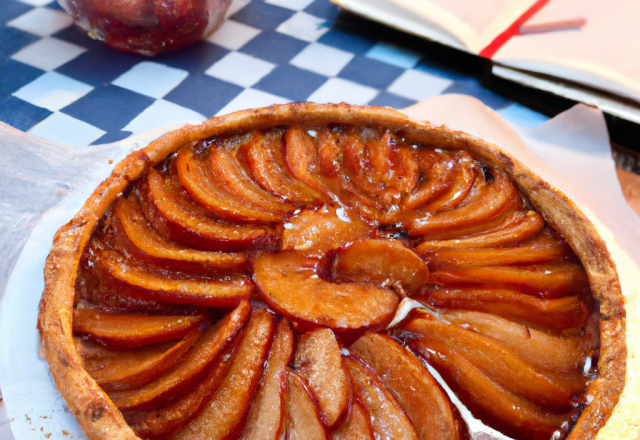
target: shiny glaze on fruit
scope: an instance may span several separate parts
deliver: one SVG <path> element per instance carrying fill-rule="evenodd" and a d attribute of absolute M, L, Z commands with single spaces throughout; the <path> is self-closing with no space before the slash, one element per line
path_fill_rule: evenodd
<path fill-rule="evenodd" d="M 402 135 L 371 127 L 338 125 L 323 127 L 282 127 L 197 142 L 180 150 L 132 184 L 101 222 L 83 256 L 76 285 L 75 339 L 88 371 L 105 390 L 141 438 L 321 438 L 344 439 L 369 438 L 464 439 L 468 429 L 444 390 L 423 365 L 433 367 L 477 419 L 516 439 L 546 439 L 569 432 L 585 402 L 586 383 L 597 374 L 598 326 L 586 273 L 568 244 L 535 212 L 505 172 L 485 166 L 463 151 L 444 151 L 404 142 Z M 416 299 L 424 305 L 388 329 L 402 298 Z"/>

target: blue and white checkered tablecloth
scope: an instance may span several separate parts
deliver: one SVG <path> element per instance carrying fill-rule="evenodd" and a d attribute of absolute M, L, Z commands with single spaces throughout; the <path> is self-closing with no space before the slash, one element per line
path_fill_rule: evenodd
<path fill-rule="evenodd" d="M 49 0 L 0 0 L 0 121 L 43 138 L 71 145 L 106 144 L 169 123 L 184 122 L 197 123 L 211 116 L 236 110 L 293 101 L 336 102 L 379 105 L 401 108 L 441 93 L 462 93 L 475 96 L 513 122 L 531 126 L 543 122 L 546 118 L 481 87 L 476 79 L 452 72 L 425 59 L 424 54 L 409 46 L 388 43 L 383 32 L 375 40 L 339 22 L 340 10 L 327 0 L 234 0 L 222 28 L 206 40 L 180 51 L 153 58 L 147 58 L 116 51 L 80 32 L 56 2 Z"/>

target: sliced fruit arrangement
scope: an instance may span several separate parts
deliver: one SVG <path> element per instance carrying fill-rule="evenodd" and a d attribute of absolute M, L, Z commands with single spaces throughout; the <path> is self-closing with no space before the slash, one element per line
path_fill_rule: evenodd
<path fill-rule="evenodd" d="M 418 439 L 417 434 L 409 419 L 400 405 L 380 379 L 365 363 L 354 357 L 345 357 L 344 362 L 351 379 L 354 396 L 357 402 L 361 404 L 369 415 L 375 438 L 387 438 Z"/>
<path fill-rule="evenodd" d="M 393 317 L 399 299 L 391 289 L 379 287 L 371 284 L 349 283 L 337 284 L 326 281 L 320 277 L 321 265 L 322 261 L 312 257 L 306 257 L 296 252 L 284 252 L 279 254 L 261 254 L 254 263 L 255 276 L 257 288 L 265 302 L 275 311 L 301 324 L 309 324 L 313 326 L 324 326 L 338 330 L 357 330 L 371 328 L 380 328 L 389 323 Z"/>
<path fill-rule="evenodd" d="M 116 247 L 131 258 L 143 264 L 149 264 L 168 269 L 190 273 L 205 275 L 215 272 L 222 273 L 245 273 L 249 268 L 248 257 L 241 253 L 214 252 L 210 251 L 195 250 L 182 245 L 169 242 L 156 233 L 147 220 L 135 196 L 130 199 L 120 198 L 113 209 L 113 224 L 115 243 Z"/>
<path fill-rule="evenodd" d="M 241 432 L 243 422 L 251 404 L 254 392 L 259 382 L 275 329 L 275 317 L 265 310 L 255 312 L 251 317 L 230 368 L 214 394 L 208 396 L 210 400 L 205 404 L 200 414 L 182 430 L 178 432 L 175 438 L 194 439 L 226 439 Z"/>
<path fill-rule="evenodd" d="M 108 391 L 129 389 L 145 385 L 156 379 L 174 366 L 177 362 L 201 336 L 204 330 L 197 328 L 188 333 L 185 337 L 178 341 L 169 341 L 162 343 L 152 344 L 137 350 L 114 350 L 93 344 L 76 336 L 76 347 L 84 359 L 86 369 L 94 380 L 103 388 Z"/>
<path fill-rule="evenodd" d="M 245 276 L 225 277 L 166 276 L 166 272 L 154 270 L 148 266 L 139 265 L 112 249 L 96 246 L 88 264 L 91 268 L 97 285 L 95 289 L 106 295 L 112 295 L 133 301 L 160 302 L 180 304 L 197 305 L 212 307 L 230 307 L 238 304 L 241 300 L 249 298 L 253 290 L 253 286 L 250 280 Z"/>
<path fill-rule="evenodd" d="M 246 165 L 252 177 L 261 187 L 284 200 L 290 200 L 299 205 L 307 206 L 317 203 L 322 199 L 322 195 L 292 176 L 285 162 L 283 133 L 279 129 L 268 133 L 257 132 L 252 134 L 250 139 L 239 147 L 238 156 Z"/>
<path fill-rule="evenodd" d="M 245 301 L 233 312 L 207 331 L 176 365 L 169 371 L 155 381 L 142 387 L 130 390 L 113 392 L 110 397 L 120 409 L 136 409 L 152 406 L 177 392 L 199 378 L 220 355 L 226 345 L 239 330 L 249 314 L 250 308 Z"/>
<path fill-rule="evenodd" d="M 229 224 L 219 219 L 214 218 L 202 207 L 198 205 L 189 197 L 184 189 L 180 184 L 176 175 L 165 176 L 152 168 L 136 188 L 145 216 L 155 231 L 166 240 L 172 241 L 195 249 L 219 251 L 248 250 L 278 250 L 278 236 L 272 228 L 262 226 Z"/>
<path fill-rule="evenodd" d="M 333 125 L 321 127 L 280 127 L 204 140 L 187 145 L 133 182 L 100 223 L 83 254 L 78 273 L 73 328 L 76 346 L 91 377 L 103 388 L 139 437 L 146 439 L 396 439 L 451 440 L 469 438 L 468 427 L 447 393 L 452 391 L 476 419 L 516 439 L 555 439 L 568 433 L 585 402 L 586 384 L 596 376 L 599 337 L 587 275 L 570 247 L 525 200 L 506 172 L 482 164 L 465 151 L 447 151 L 406 143 L 402 134 L 372 127 Z M 396 317 L 402 298 L 417 299 L 424 307 Z"/>
<path fill-rule="evenodd" d="M 286 430 L 288 439 L 295 440 L 321 440 L 327 438 L 325 427 L 320 414 L 309 389 L 301 378 L 293 372 L 289 372 L 288 377 Z"/>
<path fill-rule="evenodd" d="M 436 212 L 445 211 L 457 208 L 465 199 L 473 187 L 478 170 L 470 156 L 465 152 L 459 152 L 451 154 L 444 154 L 431 150 L 424 150 L 419 152 L 419 158 L 418 167 L 425 181 L 411 194 L 404 204 L 405 208 L 418 208 L 423 212 Z"/>
<path fill-rule="evenodd" d="M 294 211 L 297 207 L 290 205 L 281 205 L 268 201 L 261 203 L 262 199 L 254 187 L 237 175 L 229 176 L 228 170 L 213 169 L 210 164 L 214 161 L 229 160 L 229 153 L 222 155 L 211 155 L 212 160 L 205 161 L 195 156 L 193 150 L 182 150 L 178 156 L 176 164 L 180 181 L 190 196 L 213 215 L 230 222 L 263 223 L 267 224 L 282 220 L 284 214 Z"/>
<path fill-rule="evenodd" d="M 422 314 L 408 322 L 403 328 L 408 347 L 417 353 L 440 373 L 466 406 L 484 422 L 514 437 L 532 439 L 548 439 L 557 431 L 562 431 L 559 424 L 571 420 L 583 398 L 581 394 L 588 379 L 589 365 L 595 349 L 595 334 L 587 329 L 579 335 L 553 335 L 489 314 L 477 312 L 437 310 L 434 314 Z M 522 408 L 515 416 L 514 408 Z"/>
<path fill-rule="evenodd" d="M 361 358 L 377 374 L 396 400 L 403 408 L 411 422 L 419 439 L 439 438 L 446 439 L 457 439 L 461 437 L 459 426 L 463 423 L 458 417 L 451 406 L 447 396 L 440 386 L 427 371 L 417 358 L 396 341 L 388 336 L 372 333 L 368 333 L 356 341 L 351 347 L 351 352 Z"/>

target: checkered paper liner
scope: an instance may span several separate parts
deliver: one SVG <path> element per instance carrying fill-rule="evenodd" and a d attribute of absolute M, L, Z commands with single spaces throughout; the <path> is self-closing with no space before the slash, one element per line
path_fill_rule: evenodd
<path fill-rule="evenodd" d="M 49 0 L 0 0 L 0 121 L 37 136 L 69 145 L 107 144 L 172 122 L 197 123 L 209 117 L 238 110 L 294 101 L 342 102 L 403 108 L 418 101 L 444 93 L 462 93 L 477 97 L 504 117 L 526 125 L 540 124 L 546 118 L 481 87 L 476 80 L 435 66 L 413 48 L 388 43 L 382 34 L 377 42 L 337 22 L 341 11 L 327 0 L 234 0 L 222 27 L 207 39 L 180 51 L 153 58 L 147 58 L 117 51 L 81 33 L 57 3 Z"/>

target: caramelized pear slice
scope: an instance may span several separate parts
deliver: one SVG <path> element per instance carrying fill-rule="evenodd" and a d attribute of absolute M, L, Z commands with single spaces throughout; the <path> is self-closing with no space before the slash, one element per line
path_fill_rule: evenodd
<path fill-rule="evenodd" d="M 287 383 L 287 366 L 290 362 L 293 355 L 294 343 L 294 336 L 289 323 L 286 319 L 282 319 L 278 324 L 276 333 L 261 381 L 248 414 L 246 423 L 241 438 L 243 440 L 279 440 L 283 433 L 285 417 L 285 403 Z"/>
<path fill-rule="evenodd" d="M 333 332 L 329 329 L 324 328 L 305 333 L 300 337 L 294 359 L 293 365 L 298 375 L 304 379 L 318 400 L 319 406 L 328 427 L 335 425 L 347 409 L 349 402 L 349 386 L 346 374 L 342 364 L 340 348 Z"/>
<path fill-rule="evenodd" d="M 209 164 L 212 174 L 221 183 L 223 187 L 238 199 L 266 211 L 283 215 L 292 212 L 298 208 L 296 205 L 284 202 L 279 198 L 264 190 L 250 178 L 248 174 L 237 159 L 232 151 L 223 147 L 216 148 L 212 146 L 209 153 Z"/>
<path fill-rule="evenodd" d="M 544 219 L 540 215 L 533 211 L 518 211 L 507 217 L 502 224 L 498 225 L 495 229 L 468 237 L 445 240 L 424 241 L 416 247 L 416 251 L 420 256 L 429 251 L 435 251 L 443 249 L 488 248 L 515 243 L 527 239 L 540 231 L 544 225 Z"/>
<path fill-rule="evenodd" d="M 584 377 L 584 366 L 587 359 L 593 355 L 593 335 L 577 336 L 556 336 L 518 324 L 491 314 L 473 311 L 455 310 L 445 310 L 440 315 L 440 319 L 455 326 L 463 328 L 496 340 L 502 346 L 512 351 L 523 360 L 536 368 L 551 372 L 564 374 L 570 377 Z"/>
<path fill-rule="evenodd" d="M 166 341 L 181 339 L 192 330 L 206 323 L 209 319 L 207 315 L 201 314 L 191 316 L 177 315 L 150 315 L 106 312 L 94 309 L 75 309 L 73 315 L 73 329 L 74 333 L 87 336 L 92 340 L 110 348 L 131 348 Z"/>
<path fill-rule="evenodd" d="M 394 148 L 397 142 L 391 133 L 387 132 L 379 139 L 374 138 L 368 139 L 365 146 L 366 150 L 366 160 L 370 166 L 373 174 L 378 182 L 388 186 L 392 186 L 394 182 L 395 172 L 394 166 L 397 159 Z M 415 168 L 417 172 L 417 159 Z M 364 159 L 359 159 L 360 163 Z"/>
<path fill-rule="evenodd" d="M 283 134 L 279 131 L 273 131 L 268 133 L 254 132 L 250 140 L 240 147 L 239 154 L 244 160 L 255 181 L 268 191 L 285 199 L 289 199 L 304 206 L 308 206 L 317 202 L 321 199 L 321 194 L 299 181 L 291 177 L 287 170 L 283 155 Z"/>
<path fill-rule="evenodd" d="M 538 405 L 556 410 L 561 410 L 570 407 L 572 403 L 572 398 L 585 388 L 586 378 L 573 376 L 568 378 L 548 371 L 542 371 L 533 367 L 499 341 L 459 327 L 442 323 L 429 319 L 414 319 L 404 327 L 408 331 L 423 336 L 423 342 L 426 346 L 432 340 L 445 344 L 467 359 L 487 377 L 505 390 L 529 400 Z M 511 336 L 518 338 L 522 336 Z"/>
<path fill-rule="evenodd" d="M 395 185 L 401 193 L 402 200 L 406 200 L 412 192 L 418 183 L 419 173 L 417 155 L 413 149 L 405 148 L 400 148 L 396 150 L 397 157 L 396 166 L 392 176 L 390 176 L 392 180 L 395 180 Z"/>
<path fill-rule="evenodd" d="M 295 321 L 318 326 L 323 326 L 338 330 L 361 330 L 369 328 L 378 328 L 388 324 L 392 318 L 399 300 L 397 295 L 391 290 L 370 285 L 348 284 L 335 284 L 325 281 L 318 276 L 318 268 L 319 260 L 306 257 L 298 252 L 284 252 L 279 254 L 261 254 L 254 262 L 256 284 L 263 299 L 274 311 Z"/>
<path fill-rule="evenodd" d="M 357 127 L 345 130 L 340 137 L 344 166 L 348 177 L 355 187 L 374 200 L 387 206 L 400 206 L 413 190 L 417 183 L 419 173 L 417 155 L 414 149 L 397 147 L 398 142 L 393 134 L 386 132 L 380 136 L 374 133 L 368 128 Z"/>
<path fill-rule="evenodd" d="M 275 330 L 275 316 L 265 310 L 259 310 L 253 314 L 248 324 L 232 365 L 226 376 L 200 414 L 174 436 L 173 439 L 187 439 L 191 440 L 206 439 L 211 440 L 233 438 L 239 435 L 242 428 L 242 423 L 248 411 L 256 388 L 260 379 L 263 368 Z"/>
<path fill-rule="evenodd" d="M 196 416 L 213 393 L 217 390 L 230 368 L 235 358 L 242 332 L 242 329 L 238 335 L 215 361 L 203 379 L 194 389 L 163 406 L 145 411 L 130 411 L 124 413 L 124 417 L 139 437 L 146 439 L 165 438 L 178 431 Z"/>
<path fill-rule="evenodd" d="M 420 440 L 443 439 L 457 439 L 464 438 L 458 432 L 457 420 L 448 397 L 435 380 L 416 357 L 390 337 L 374 333 L 367 333 L 350 346 L 350 351 L 365 361 L 367 365 L 371 367 L 407 414 Z"/>
<path fill-rule="evenodd" d="M 359 138 L 353 129 L 345 129 L 339 135 L 328 129 L 322 129 L 317 132 L 318 144 L 318 157 L 320 168 L 324 183 L 333 193 L 338 195 L 341 201 L 350 206 L 358 206 L 361 214 L 375 219 L 383 218 L 386 213 L 385 205 L 379 198 L 366 193 L 355 186 L 344 168 L 344 158 L 342 150 L 344 143 L 359 142 Z"/>
<path fill-rule="evenodd" d="M 417 440 L 418 437 L 410 421 L 398 403 L 392 395 L 385 387 L 378 377 L 353 356 L 347 356 L 342 359 L 351 379 L 353 393 L 358 402 L 365 408 L 369 415 L 375 438 L 388 439 L 398 439 Z"/>
<path fill-rule="evenodd" d="M 369 237 L 373 229 L 370 225 L 361 220 L 357 212 L 349 211 L 344 208 L 336 208 L 328 206 L 324 206 L 314 211 L 305 210 L 290 219 L 285 225 L 285 230 L 283 236 L 283 250 L 317 251 L 321 253 L 344 246 L 349 243 Z"/>
<path fill-rule="evenodd" d="M 453 175 L 456 169 L 456 165 L 455 161 L 450 154 L 436 151 L 431 149 L 425 150 L 417 150 L 418 158 L 418 168 L 421 176 L 420 180 L 410 195 L 405 201 L 402 207 L 406 210 L 417 209 L 429 202 L 442 193 L 453 183 Z"/>
<path fill-rule="evenodd" d="M 374 173 L 370 162 L 367 157 L 365 149 L 367 149 L 364 142 L 354 128 L 348 130 L 348 135 L 344 137 L 341 143 L 344 167 L 349 176 L 350 180 L 356 187 L 374 197 L 381 197 L 386 189 L 383 182 L 379 178 L 383 178 L 388 182 L 388 176 L 391 169 L 393 159 L 389 150 L 386 156 L 387 162 L 381 176 Z M 369 143 L 373 143 L 370 139 Z"/>
<path fill-rule="evenodd" d="M 317 407 L 311 397 L 302 379 L 293 372 L 288 372 L 287 419 L 286 427 L 288 440 L 323 440 L 327 438 L 326 431 Z"/>
<path fill-rule="evenodd" d="M 229 253 L 200 251 L 166 241 L 155 232 L 146 219 L 136 200 L 132 201 L 119 197 L 112 211 L 114 231 L 117 246 L 128 255 L 144 264 L 148 264 L 173 270 L 204 275 L 237 273 L 246 272 L 250 266 L 246 255 Z"/>
<path fill-rule="evenodd" d="M 580 326 L 585 322 L 588 312 L 586 306 L 577 295 L 556 299 L 545 299 L 511 290 L 469 287 L 447 288 L 435 288 L 431 287 L 423 290 L 421 294 L 424 301 L 434 306 L 452 308 L 467 309 L 490 313 L 519 322 L 532 324 L 558 331 Z"/>
<path fill-rule="evenodd" d="M 473 187 L 477 175 L 477 171 L 471 158 L 467 152 L 458 152 L 453 155 L 454 171 L 453 176 L 450 177 L 451 183 L 446 189 L 430 200 L 419 208 L 421 212 L 433 213 L 455 209 L 461 205 L 469 194 Z"/>
<path fill-rule="evenodd" d="M 563 241 L 550 234 L 547 230 L 528 241 L 507 247 L 459 249 L 442 249 L 438 248 L 424 252 L 420 255 L 429 263 L 438 266 L 453 265 L 489 266 L 523 264 L 532 264 L 558 260 L 573 254 L 568 245 Z"/>
<path fill-rule="evenodd" d="M 409 295 L 413 295 L 419 291 L 429 278 L 429 271 L 424 262 L 414 253 L 397 240 L 384 240 L 379 239 L 356 241 L 338 253 L 333 266 L 333 274 L 337 282 L 371 283 L 385 287 L 390 286 L 396 286 L 396 289 Z"/>
<path fill-rule="evenodd" d="M 300 128 L 295 126 L 289 128 L 285 135 L 285 141 L 284 158 L 286 163 L 294 178 L 321 194 L 325 200 L 334 200 L 335 196 L 328 189 L 320 178 L 320 167 L 316 142 L 309 134 Z"/>
<path fill-rule="evenodd" d="M 425 241 L 448 240 L 460 237 L 468 237 L 492 231 L 495 231 L 503 225 L 507 224 L 512 218 L 520 216 L 525 204 L 520 197 L 515 197 L 510 201 L 506 203 L 502 212 L 492 219 L 486 221 L 472 226 L 466 226 L 459 229 L 455 229 L 439 231 L 431 231 Z M 475 191 L 469 197 L 469 201 L 476 197 Z M 467 206 L 465 203 L 462 207 Z M 482 183 L 483 187 L 486 184 Z"/>
<path fill-rule="evenodd" d="M 415 149 L 399 147 L 396 137 L 391 132 L 386 132 L 380 136 L 367 136 L 368 129 L 361 130 L 359 136 L 364 142 L 364 148 L 359 148 L 360 142 L 343 144 L 344 163 L 350 177 L 354 184 L 370 196 L 379 199 L 384 205 L 399 207 L 406 200 L 417 184 L 419 172 L 417 155 Z"/>
<path fill-rule="evenodd" d="M 216 175 L 211 170 L 208 162 L 203 159 L 194 157 L 194 151 L 190 149 L 181 149 L 176 160 L 177 172 L 180 182 L 190 196 L 201 206 L 217 217 L 232 222 L 265 223 L 280 222 L 284 213 L 280 211 L 272 212 L 251 204 L 246 200 L 241 200 L 226 187 L 224 182 Z"/>
<path fill-rule="evenodd" d="M 98 252 L 96 259 L 97 270 L 102 290 L 109 290 L 117 295 L 167 303 L 186 304 L 210 307 L 232 307 L 238 305 L 243 299 L 249 299 L 254 289 L 251 281 L 246 276 L 223 280 L 215 280 L 204 278 L 171 278 L 154 273 L 142 266 L 133 265 L 120 254 L 111 250 L 105 249 Z"/>
<path fill-rule="evenodd" d="M 389 187 L 395 187 L 400 193 L 402 200 L 406 200 L 417 185 L 419 174 L 419 167 L 417 151 L 411 148 L 403 148 L 398 146 L 398 141 L 391 133 L 387 132 L 379 139 L 370 139 L 366 144 L 369 161 L 373 168 L 372 172 L 383 185 Z"/>
<path fill-rule="evenodd" d="M 343 168 L 343 157 L 342 144 L 347 141 L 346 137 L 350 138 L 357 137 L 352 129 L 341 130 L 340 135 L 326 127 L 317 132 L 318 150 L 318 158 L 321 174 L 324 178 L 325 183 L 331 181 L 327 179 L 345 178 L 346 181 L 341 184 L 346 184 L 348 189 L 353 190 L 354 188 L 346 177 L 345 171 Z M 336 181 L 331 186 L 339 188 L 341 183 Z M 339 143 L 339 135 L 341 138 Z"/>
<path fill-rule="evenodd" d="M 361 191 L 370 198 L 386 205 L 401 205 L 401 194 L 392 177 L 395 159 L 390 144 L 395 144 L 395 140 L 390 133 L 385 133 L 381 139 L 369 139 L 366 145 L 359 132 L 360 128 L 345 130 L 340 137 L 344 167 L 349 181 L 353 183 L 354 187 Z M 383 167 L 381 158 L 377 157 L 376 164 L 381 167 L 374 169 L 366 154 L 372 148 L 387 159 L 387 163 Z"/>
<path fill-rule="evenodd" d="M 572 293 L 589 293 L 589 285 L 586 273 L 580 264 L 574 263 L 553 262 L 522 266 L 489 266 L 485 267 L 471 266 L 460 266 L 448 265 L 430 273 L 430 282 L 453 285 L 458 284 L 484 284 L 518 290 L 545 298 L 553 299 Z"/>
<path fill-rule="evenodd" d="M 371 424 L 368 414 L 362 406 L 357 401 L 353 401 L 352 403 L 346 420 L 334 434 L 331 438 L 333 440 L 374 440 L 374 436 Z"/>
<path fill-rule="evenodd" d="M 137 350 L 116 351 L 108 349 L 98 345 L 91 344 L 79 337 L 74 338 L 76 347 L 83 358 L 85 369 L 94 380 L 106 391 L 124 390 L 143 386 L 159 377 L 175 365 L 178 360 L 182 357 L 204 332 L 204 329 L 196 328 L 187 334 L 184 338 L 177 342 L 170 341 L 151 345 Z"/>
<path fill-rule="evenodd" d="M 243 301 L 236 309 L 209 329 L 205 333 L 179 361 L 172 369 L 156 380 L 138 389 L 114 392 L 109 395 L 116 406 L 122 410 L 143 409 L 152 407 L 170 396 L 174 395 L 187 388 L 200 378 L 220 355 L 241 328 L 251 312 L 251 307 L 248 301 Z"/>
<path fill-rule="evenodd" d="M 78 268 L 78 275 L 76 281 L 76 294 L 74 303 L 77 307 L 81 303 L 94 305 L 104 310 L 113 312 L 165 314 L 171 315 L 180 314 L 195 314 L 202 308 L 188 305 L 179 305 L 131 295 L 127 291 L 123 294 L 112 285 L 112 277 L 106 276 L 96 262 L 102 257 L 102 247 L 98 240 L 92 239 L 90 243 L 86 248 Z"/>
<path fill-rule="evenodd" d="M 563 423 L 570 420 L 571 413 L 556 413 L 545 410 L 520 397 L 508 392 L 497 385 L 462 356 L 445 344 L 434 340 L 415 340 L 410 343 L 410 347 L 419 354 L 441 374 L 443 378 L 473 415 L 489 426 L 512 437 L 525 440 L 549 440 L 556 430 L 560 430 Z"/>
<path fill-rule="evenodd" d="M 490 183 L 483 182 L 479 185 L 476 181 L 477 188 L 474 194 L 469 197 L 462 206 L 452 210 L 419 216 L 408 223 L 407 228 L 409 233 L 413 236 L 424 236 L 463 229 L 480 225 L 496 218 L 519 196 L 514 185 L 505 173 L 493 170 L 494 181 Z"/>
<path fill-rule="evenodd" d="M 149 169 L 147 179 L 137 186 L 136 192 L 139 197 L 145 216 L 156 232 L 166 240 L 172 241 L 195 249 L 217 251 L 263 250 L 271 251 L 279 249 L 280 245 L 279 237 L 274 230 L 266 226 L 250 225 L 232 225 L 221 222 L 209 216 L 207 211 L 195 203 L 186 193 L 179 183 L 177 175 L 167 179 L 154 169 Z"/>

